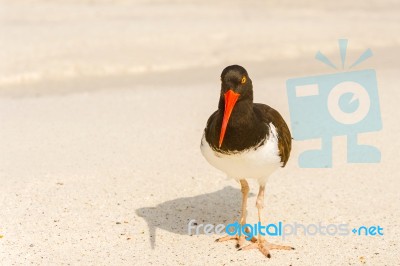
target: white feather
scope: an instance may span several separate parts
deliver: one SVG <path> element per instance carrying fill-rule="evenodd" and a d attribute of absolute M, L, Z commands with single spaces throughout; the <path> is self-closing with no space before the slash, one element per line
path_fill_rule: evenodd
<path fill-rule="evenodd" d="M 269 176 L 276 170 L 280 168 L 282 164 L 279 154 L 278 141 L 278 137 L 276 129 L 274 125 L 270 122 L 269 127 L 270 128 L 269 137 L 261 146 L 256 149 L 252 148 L 241 152 L 235 151 L 229 154 L 225 154 L 214 151 L 206 141 L 205 139 L 205 135 L 203 135 L 201 149 L 202 154 L 211 165 L 227 174 L 227 176 L 238 181 L 241 179 L 256 179 L 261 185 L 265 184 Z"/>

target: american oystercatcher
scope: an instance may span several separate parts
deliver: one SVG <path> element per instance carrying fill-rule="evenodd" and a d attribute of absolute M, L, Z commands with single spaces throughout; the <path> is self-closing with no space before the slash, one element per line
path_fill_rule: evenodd
<path fill-rule="evenodd" d="M 256 202 L 259 220 L 261 224 L 261 213 L 264 206 L 264 192 L 267 179 L 274 171 L 286 165 L 291 151 L 291 135 L 288 127 L 281 115 L 270 106 L 253 102 L 253 89 L 252 82 L 244 68 L 238 65 L 230 65 L 223 70 L 221 76 L 221 89 L 218 110 L 213 113 L 208 120 L 201 142 L 201 152 L 208 162 L 216 168 L 224 172 L 230 177 L 241 183 L 242 207 L 240 222 L 241 226 L 246 223 L 246 211 L 249 186 L 246 179 L 256 179 L 259 184 L 259 191 Z M 237 240 L 237 250 L 245 250 L 257 248 L 270 259 L 270 249 L 280 249 L 289 250 L 295 248 L 268 243 L 260 234 L 257 238 L 253 237 L 251 244 L 244 246 L 246 235 L 239 236 L 227 236 L 217 239 L 218 242 L 232 239 Z"/>

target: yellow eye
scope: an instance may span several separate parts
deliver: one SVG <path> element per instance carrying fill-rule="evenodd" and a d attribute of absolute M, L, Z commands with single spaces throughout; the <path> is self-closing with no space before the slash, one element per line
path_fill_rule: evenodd
<path fill-rule="evenodd" d="M 243 76 L 241 81 L 241 85 L 242 84 L 246 83 L 246 78 L 247 77 Z"/>

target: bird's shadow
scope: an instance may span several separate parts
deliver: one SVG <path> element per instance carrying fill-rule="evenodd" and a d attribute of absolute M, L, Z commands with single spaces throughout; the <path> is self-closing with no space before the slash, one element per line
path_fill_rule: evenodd
<path fill-rule="evenodd" d="M 238 220 L 241 203 L 241 190 L 228 186 L 221 190 L 197 196 L 180 198 L 161 203 L 154 207 L 145 207 L 136 210 L 136 214 L 146 220 L 149 231 L 151 247 L 154 249 L 156 242 L 156 229 L 159 228 L 173 233 L 182 235 L 189 234 L 188 225 L 189 221 L 194 220 L 193 224 L 211 224 L 213 225 L 230 223 Z M 199 234 L 204 234 L 204 230 L 198 230 Z M 192 229 L 191 234 L 197 233 L 195 229 Z M 255 196 L 251 192 L 248 196 Z"/>

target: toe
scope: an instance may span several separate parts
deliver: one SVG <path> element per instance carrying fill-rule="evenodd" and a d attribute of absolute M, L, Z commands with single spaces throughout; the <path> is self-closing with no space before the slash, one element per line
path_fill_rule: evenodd
<path fill-rule="evenodd" d="M 237 243 L 236 248 L 239 248 L 244 246 L 245 242 L 245 236 L 243 235 L 239 237 Z"/>
<path fill-rule="evenodd" d="M 271 256 L 269 250 L 265 245 L 261 244 L 260 246 L 259 244 L 259 249 L 263 255 L 267 257 L 268 258 L 272 257 Z"/>
<path fill-rule="evenodd" d="M 277 245 L 268 243 L 268 248 L 270 249 L 285 250 L 293 250 L 295 249 L 289 246 Z"/>
<path fill-rule="evenodd" d="M 237 236 L 225 236 L 220 238 L 219 238 L 214 241 L 217 242 L 221 242 L 230 240 L 234 240 L 237 239 Z"/>

